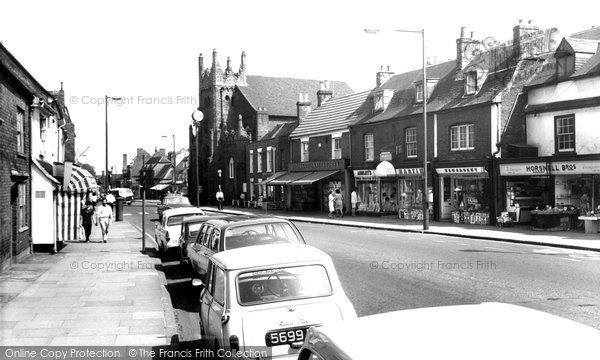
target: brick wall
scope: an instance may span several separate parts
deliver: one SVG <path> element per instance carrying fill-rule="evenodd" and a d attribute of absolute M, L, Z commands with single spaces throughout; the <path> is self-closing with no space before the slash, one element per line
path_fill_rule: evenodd
<path fill-rule="evenodd" d="M 438 134 L 437 138 L 438 142 L 438 156 L 435 160 L 442 161 L 483 160 L 485 155 L 490 155 L 491 149 L 491 111 L 489 103 L 481 106 L 468 108 L 463 108 L 459 111 L 447 112 L 438 114 L 438 122 L 437 126 Z M 463 124 L 474 124 L 475 143 L 473 150 L 451 151 L 450 136 L 450 127 Z"/>
<path fill-rule="evenodd" d="M 22 174 L 29 174 L 30 141 L 29 96 L 25 90 L 21 88 L 4 72 L 0 68 L 0 192 L 0 269 L 6 267 L 18 257 L 28 252 L 31 241 L 29 229 L 19 232 L 16 215 L 17 205 L 17 187 L 15 179 L 11 177 L 11 171 L 16 171 Z M 25 141 L 24 145 L 25 153 L 17 154 L 16 130 L 17 106 L 25 111 L 24 127 Z M 30 177 L 26 181 L 28 185 L 28 192 L 26 196 L 28 203 L 27 207 L 31 210 L 31 194 Z M 29 226 L 31 223 L 30 210 L 27 215 Z"/>

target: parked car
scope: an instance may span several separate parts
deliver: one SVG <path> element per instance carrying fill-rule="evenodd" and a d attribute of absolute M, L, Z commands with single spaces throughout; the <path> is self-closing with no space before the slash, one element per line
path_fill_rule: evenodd
<path fill-rule="evenodd" d="M 159 221 L 162 220 L 163 212 L 168 209 L 174 208 L 185 207 L 190 207 L 192 206 L 189 201 L 187 197 L 180 194 L 169 194 L 164 196 L 164 197 L 157 207 L 157 213 L 159 217 Z"/>
<path fill-rule="evenodd" d="M 134 195 L 131 189 L 127 188 L 113 188 L 109 190 L 109 193 L 113 195 L 116 198 L 120 197 L 124 199 L 124 200 L 127 205 L 131 205 L 132 201 L 133 201 Z"/>
<path fill-rule="evenodd" d="M 201 209 L 194 207 L 186 207 L 184 208 L 177 208 L 165 210 L 161 220 L 157 222 L 154 230 L 156 243 L 157 243 L 159 252 L 164 252 L 170 248 L 179 247 L 179 242 L 181 231 L 181 226 L 183 219 L 191 216 L 204 215 L 204 213 Z"/>
<path fill-rule="evenodd" d="M 180 256 L 180 262 L 183 264 L 189 263 L 189 259 L 187 255 L 187 246 L 195 242 L 200 229 L 202 224 L 208 220 L 221 218 L 231 216 L 224 213 L 209 213 L 204 210 L 204 215 L 191 216 L 183 219 L 181 226 L 181 231 L 179 240 Z"/>
<path fill-rule="evenodd" d="M 597 358 L 600 341 L 600 331 L 568 319 L 520 306 L 500 303 L 484 303 L 472 305 L 462 305 L 404 310 L 367 316 L 352 320 L 310 328 L 297 360 L 325 360 L 404 359 L 459 359 L 468 360 L 485 358 L 490 359 L 588 359 Z"/>
<path fill-rule="evenodd" d="M 319 249 L 306 245 L 288 243 L 253 246 L 220 252 L 210 258 L 206 287 L 201 291 L 200 308 L 200 326 L 203 337 L 216 354 L 223 348 L 248 352 L 264 350 L 265 346 L 270 348 L 273 359 L 296 358 L 309 326 L 356 318 L 356 312 L 343 290 L 331 258 Z M 193 279 L 193 285 L 204 285 L 200 279 Z"/>
<path fill-rule="evenodd" d="M 187 247 L 187 254 L 191 265 L 194 271 L 202 277 L 207 273 L 209 257 L 218 252 L 243 247 L 265 244 L 283 243 L 306 244 L 301 234 L 294 224 L 285 219 L 272 217 L 259 217 L 251 215 L 237 215 L 218 219 L 208 220 L 201 227 L 195 242 Z"/>

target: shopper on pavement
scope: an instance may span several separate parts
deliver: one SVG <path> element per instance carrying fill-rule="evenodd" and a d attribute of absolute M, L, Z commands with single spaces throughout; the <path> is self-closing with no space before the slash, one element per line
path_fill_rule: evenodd
<path fill-rule="evenodd" d="M 218 208 L 219 212 L 220 211 L 223 209 L 224 195 L 221 189 L 221 186 L 219 186 L 219 189 L 217 193 L 216 192 L 216 196 Z"/>
<path fill-rule="evenodd" d="M 106 197 L 102 201 L 102 205 L 99 206 L 97 212 L 97 220 L 96 225 L 99 224 L 102 232 L 102 238 L 104 243 L 108 242 L 107 241 L 108 232 L 110 225 L 112 221 L 112 209 L 107 203 Z"/>
<path fill-rule="evenodd" d="M 89 242 L 89 238 L 91 233 L 94 214 L 95 210 L 91 200 L 87 200 L 81 209 L 81 219 L 82 225 L 84 229 L 85 238 L 85 242 Z"/>
<path fill-rule="evenodd" d="M 354 188 L 351 194 L 351 205 L 352 209 L 351 210 L 352 216 L 356 216 L 356 212 L 358 208 L 360 201 L 360 197 L 357 192 L 357 188 Z"/>
<path fill-rule="evenodd" d="M 333 191 L 330 191 L 328 197 L 328 203 L 329 213 L 328 217 L 332 219 L 335 212 L 335 197 Z"/>
<path fill-rule="evenodd" d="M 336 216 L 341 217 L 343 217 L 343 197 L 339 188 L 335 191 L 334 199 L 335 197 L 335 205 L 334 203 Z"/>

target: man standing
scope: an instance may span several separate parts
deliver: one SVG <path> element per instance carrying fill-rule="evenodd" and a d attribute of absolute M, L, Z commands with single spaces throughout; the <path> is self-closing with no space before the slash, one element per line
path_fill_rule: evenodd
<path fill-rule="evenodd" d="M 106 198 L 102 198 L 102 204 L 98 207 L 97 214 L 97 220 L 96 225 L 100 225 L 102 233 L 102 238 L 104 243 L 107 243 L 107 238 L 109 227 L 112 221 L 112 209 L 107 203 Z"/>
<path fill-rule="evenodd" d="M 219 184 L 219 189 L 217 193 L 216 194 L 217 203 L 218 207 L 218 209 L 220 212 L 223 208 L 224 195 L 221 189 L 221 187 Z"/>
<path fill-rule="evenodd" d="M 360 202 L 360 198 L 357 192 L 357 188 L 354 188 L 351 194 L 351 205 L 352 209 L 351 210 L 352 216 L 356 216 L 356 212 L 358 208 L 358 206 Z"/>

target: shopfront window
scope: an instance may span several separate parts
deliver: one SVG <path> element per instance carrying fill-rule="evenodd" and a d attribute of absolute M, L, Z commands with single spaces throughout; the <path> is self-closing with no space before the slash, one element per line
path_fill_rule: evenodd
<path fill-rule="evenodd" d="M 452 213 L 453 221 L 457 223 L 484 224 L 489 224 L 489 211 L 488 202 L 491 196 L 487 178 L 476 178 L 472 179 L 466 178 L 451 178 L 452 188 Z"/>
<path fill-rule="evenodd" d="M 357 181 L 358 194 L 360 197 L 361 202 L 359 205 L 359 211 L 375 212 L 379 212 L 381 208 L 379 201 L 379 195 L 378 180 L 368 180 L 366 181 Z"/>
<path fill-rule="evenodd" d="M 380 189 L 381 196 L 380 200 L 381 208 L 381 212 L 397 212 L 397 185 L 395 177 L 394 179 L 388 179 L 380 181 Z"/>

